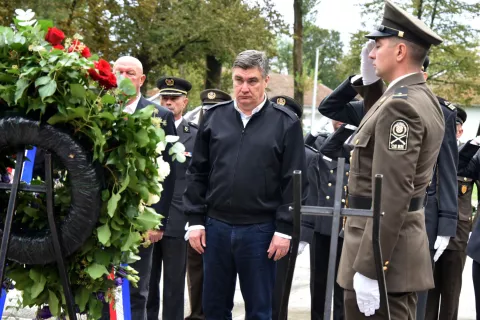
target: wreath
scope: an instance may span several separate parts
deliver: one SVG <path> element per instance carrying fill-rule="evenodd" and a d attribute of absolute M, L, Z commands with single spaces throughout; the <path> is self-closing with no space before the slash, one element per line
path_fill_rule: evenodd
<path fill-rule="evenodd" d="M 113 74 L 109 63 L 92 54 L 78 33 L 69 39 L 48 20 L 36 20 L 34 11 L 17 9 L 14 26 L 0 26 L 0 174 L 5 174 L 15 161 L 13 155 L 18 149 L 34 147 L 51 152 L 54 160 L 54 212 L 65 251 L 67 271 L 78 311 L 87 315 L 88 319 L 100 319 L 103 301 L 110 302 L 114 300 L 114 290 L 124 276 L 134 285 L 138 280 L 137 272 L 130 267 L 119 267 L 125 263 L 131 263 L 139 259 L 137 254 L 139 245 L 150 245 L 146 231 L 160 227 L 161 214 L 148 206 L 159 201 L 163 182 L 171 170 L 160 154 L 171 142 L 170 155 L 179 161 L 184 161 L 184 147 L 177 141 L 178 137 L 166 136 L 163 129 L 164 120 L 155 116 L 157 110 L 153 105 L 130 114 L 123 112 L 126 101 L 137 93 L 130 80 Z M 64 315 L 65 300 L 53 254 L 46 212 L 45 195 L 19 191 L 13 224 L 6 276 L 22 294 L 21 306 L 38 307 L 38 316 L 48 315 L 59 316 Z M 8 193 L 0 191 L 1 213 L 5 217 L 8 200 Z M 30 183 L 39 185 L 45 184 L 40 173 Z"/>

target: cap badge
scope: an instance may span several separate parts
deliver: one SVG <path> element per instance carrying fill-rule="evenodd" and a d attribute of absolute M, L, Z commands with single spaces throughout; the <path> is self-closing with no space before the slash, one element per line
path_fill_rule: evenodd
<path fill-rule="evenodd" d="M 169 86 L 173 86 L 174 84 L 174 80 L 172 79 L 166 79 L 165 82 L 166 85 Z"/>
<path fill-rule="evenodd" d="M 207 97 L 208 99 L 212 100 L 216 98 L 216 93 L 214 92 L 208 92 Z"/>
<path fill-rule="evenodd" d="M 285 99 L 280 97 L 280 98 L 277 99 L 277 104 L 280 105 L 284 106 L 286 104 L 286 100 Z"/>
<path fill-rule="evenodd" d="M 466 185 L 462 185 L 461 189 L 461 193 L 464 194 L 467 192 L 467 186 Z"/>

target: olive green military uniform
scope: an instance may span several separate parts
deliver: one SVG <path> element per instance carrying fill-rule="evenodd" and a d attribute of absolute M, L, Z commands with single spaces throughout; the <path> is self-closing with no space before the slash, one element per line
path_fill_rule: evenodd
<path fill-rule="evenodd" d="M 348 206 L 352 208 L 371 209 L 373 189 L 373 181 L 376 174 L 383 174 L 382 198 L 381 205 L 384 215 L 382 216 L 380 238 L 390 310 L 392 320 L 415 319 L 416 301 L 416 291 L 431 289 L 434 285 L 428 240 L 425 227 L 424 202 L 426 189 L 432 177 L 433 168 L 438 155 L 444 132 L 444 117 L 436 97 L 426 85 L 420 66 L 417 73 L 404 75 L 394 80 L 383 93 L 381 80 L 369 86 L 356 87 L 364 99 L 368 111 L 363 118 L 353 139 L 354 148 L 350 162 L 350 176 L 348 186 Z M 353 278 L 356 272 L 371 279 L 377 279 L 372 242 L 373 219 L 358 217 L 349 217 L 346 222 L 344 241 L 337 281 L 345 290 L 345 315 L 347 320 L 372 319 L 386 319 L 383 309 L 376 310 L 375 314 L 368 317 L 359 311 L 353 284 Z M 428 49 L 431 44 L 439 44 L 442 40 L 419 20 L 393 4 L 390 0 L 386 0 L 384 16 L 381 27 L 366 37 L 373 39 L 393 36 L 414 42 Z M 376 101 L 369 109 L 369 101 Z"/>

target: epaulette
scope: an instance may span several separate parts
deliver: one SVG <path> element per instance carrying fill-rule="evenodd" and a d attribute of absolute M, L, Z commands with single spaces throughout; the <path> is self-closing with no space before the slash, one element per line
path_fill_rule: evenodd
<path fill-rule="evenodd" d="M 437 96 L 437 98 L 440 104 L 441 105 L 445 107 L 446 107 L 452 111 L 455 111 L 457 109 L 456 106 L 447 100 L 443 98 Z"/>
<path fill-rule="evenodd" d="M 319 153 L 319 151 L 311 146 L 306 144 L 305 143 L 305 147 L 311 150 L 316 153 Z"/>
<path fill-rule="evenodd" d="M 210 110 L 219 106 L 221 106 L 232 102 L 231 100 L 229 101 L 221 102 L 216 104 L 203 106 L 203 110 L 206 111 Z"/>
<path fill-rule="evenodd" d="M 394 92 L 392 99 L 407 99 L 408 95 L 408 87 L 406 87 L 402 86 L 402 87 L 397 88 Z"/>
<path fill-rule="evenodd" d="M 289 108 L 281 107 L 274 103 L 272 103 L 274 109 L 281 111 L 285 113 L 293 120 L 297 120 L 299 119 L 297 115 L 292 111 Z"/>
<path fill-rule="evenodd" d="M 199 125 L 193 122 L 188 122 L 189 125 L 197 129 L 200 128 L 197 126 Z"/>

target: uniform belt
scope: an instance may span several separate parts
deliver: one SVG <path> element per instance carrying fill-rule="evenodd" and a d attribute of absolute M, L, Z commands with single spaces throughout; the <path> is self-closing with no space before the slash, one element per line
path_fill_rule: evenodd
<path fill-rule="evenodd" d="M 364 197 L 358 196 L 348 195 L 348 206 L 349 208 L 358 209 L 363 209 L 367 210 L 371 209 L 372 205 L 372 198 L 370 197 Z M 410 202 L 408 212 L 415 211 L 422 209 L 425 205 L 425 196 L 421 196 L 421 197 L 412 198 Z"/>

